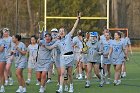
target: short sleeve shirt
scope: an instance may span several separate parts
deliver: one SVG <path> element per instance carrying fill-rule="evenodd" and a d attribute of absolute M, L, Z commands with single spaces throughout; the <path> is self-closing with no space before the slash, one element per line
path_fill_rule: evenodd
<path fill-rule="evenodd" d="M 74 52 L 81 52 L 83 47 L 82 41 L 80 40 L 79 40 L 78 36 L 77 36 L 73 38 L 73 44 L 77 47 L 74 48 Z"/>
<path fill-rule="evenodd" d="M 27 62 L 27 58 L 26 55 L 22 55 L 20 52 L 15 49 L 15 44 L 12 48 L 14 49 L 11 49 L 15 51 L 14 57 L 15 55 L 15 63 L 26 62 Z M 18 48 L 23 51 L 27 51 L 26 45 L 24 43 L 20 42 L 19 41 Z"/>
<path fill-rule="evenodd" d="M 57 40 L 53 46 L 55 46 L 59 48 L 62 55 L 68 52 L 74 51 L 73 50 L 73 44 L 71 36 L 71 34 L 67 34 L 65 37 L 60 40 Z"/>

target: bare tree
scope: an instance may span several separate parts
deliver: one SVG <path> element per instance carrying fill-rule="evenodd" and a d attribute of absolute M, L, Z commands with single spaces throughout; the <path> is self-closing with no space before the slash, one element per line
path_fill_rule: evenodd
<path fill-rule="evenodd" d="M 118 0 L 112 0 L 112 21 L 115 25 L 115 27 L 118 27 L 118 3 L 117 5 Z"/>
<path fill-rule="evenodd" d="M 29 16 L 30 26 L 30 31 L 29 35 L 33 34 L 34 33 L 33 29 L 34 31 L 33 26 L 33 20 L 31 10 L 30 0 L 27 0 L 27 7 Z"/>

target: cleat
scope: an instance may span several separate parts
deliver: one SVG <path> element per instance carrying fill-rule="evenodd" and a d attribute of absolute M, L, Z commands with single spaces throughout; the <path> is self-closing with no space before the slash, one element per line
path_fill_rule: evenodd
<path fill-rule="evenodd" d="M 23 93 L 23 89 L 22 86 L 18 86 L 20 87 L 16 90 L 16 93 Z"/>
<path fill-rule="evenodd" d="M 36 84 L 38 87 L 40 84 L 40 82 L 38 80 Z"/>
<path fill-rule="evenodd" d="M 25 81 L 26 85 L 29 85 L 30 84 L 30 80 L 26 80 L 28 81 Z"/>
<path fill-rule="evenodd" d="M 52 81 L 53 80 L 49 79 L 48 78 L 47 83 L 52 83 Z"/>
<path fill-rule="evenodd" d="M 45 91 L 45 89 L 42 85 L 39 90 L 39 93 L 44 93 Z"/>
<path fill-rule="evenodd" d="M 85 88 L 89 88 L 90 86 L 90 81 L 86 81 Z"/>
<path fill-rule="evenodd" d="M 0 93 L 4 93 L 5 91 L 4 86 L 1 86 Z"/>
<path fill-rule="evenodd" d="M 9 85 L 12 86 L 14 82 L 12 78 L 9 78 Z"/>
<path fill-rule="evenodd" d="M 68 86 L 66 84 L 64 90 L 66 92 L 68 92 Z"/>
<path fill-rule="evenodd" d="M 74 91 L 73 84 L 70 84 L 70 87 L 68 92 L 71 93 L 75 92 Z"/>

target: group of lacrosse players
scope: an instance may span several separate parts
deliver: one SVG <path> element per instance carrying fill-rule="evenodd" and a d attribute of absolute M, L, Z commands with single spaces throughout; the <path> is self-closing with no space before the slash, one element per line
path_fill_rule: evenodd
<path fill-rule="evenodd" d="M 82 13 L 79 13 L 76 21 L 73 27 L 69 33 L 63 26 L 59 29 L 53 28 L 50 33 L 46 32 L 42 38 L 38 38 L 33 35 L 30 39 L 30 43 L 27 48 L 25 44 L 21 40 L 21 35 L 14 35 L 10 38 L 10 30 L 7 28 L 2 29 L 1 33 L 0 44 L 0 69 L 1 67 L 0 74 L 0 86 L 1 84 L 0 93 L 6 92 L 4 86 L 13 85 L 12 73 L 11 68 L 13 62 L 15 63 L 16 71 L 16 75 L 19 86 L 15 93 L 26 93 L 26 85 L 29 85 L 31 82 L 33 70 L 35 70 L 37 83 L 35 84 L 40 86 L 39 93 L 44 93 L 46 90 L 46 84 L 51 83 L 51 74 L 54 73 L 54 68 L 56 68 L 57 74 L 58 90 L 57 88 L 56 93 L 63 93 L 63 91 L 73 93 L 74 91 L 73 73 L 75 73 L 76 79 L 81 80 L 85 80 L 85 88 L 89 88 L 91 85 L 91 81 L 93 73 L 92 72 L 92 68 L 94 71 L 94 73 L 100 82 L 99 86 L 101 87 L 105 84 L 110 84 L 111 73 L 110 69 L 113 64 L 115 72 L 114 75 L 114 85 L 118 85 L 121 84 L 121 77 L 126 77 L 126 70 L 125 61 L 128 60 L 128 54 L 129 46 L 131 51 L 131 46 L 130 39 L 124 36 L 123 32 L 118 31 L 114 33 L 114 36 L 112 37 L 108 29 L 103 29 L 103 35 L 100 36 L 98 32 L 89 32 L 85 33 L 81 30 L 77 31 L 77 33 L 75 30 L 79 22 Z M 28 74 L 27 72 L 28 77 L 26 81 L 24 79 L 23 71 L 26 67 L 27 62 L 28 64 Z M 75 37 L 73 36 L 75 32 L 78 34 Z"/>

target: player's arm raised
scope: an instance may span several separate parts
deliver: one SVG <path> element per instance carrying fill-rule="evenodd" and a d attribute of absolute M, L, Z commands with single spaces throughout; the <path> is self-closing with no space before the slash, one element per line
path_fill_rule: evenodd
<path fill-rule="evenodd" d="M 81 17 L 81 13 L 82 12 L 78 13 L 76 22 L 75 23 L 71 31 L 70 32 L 70 33 L 72 36 L 78 24 Z"/>

